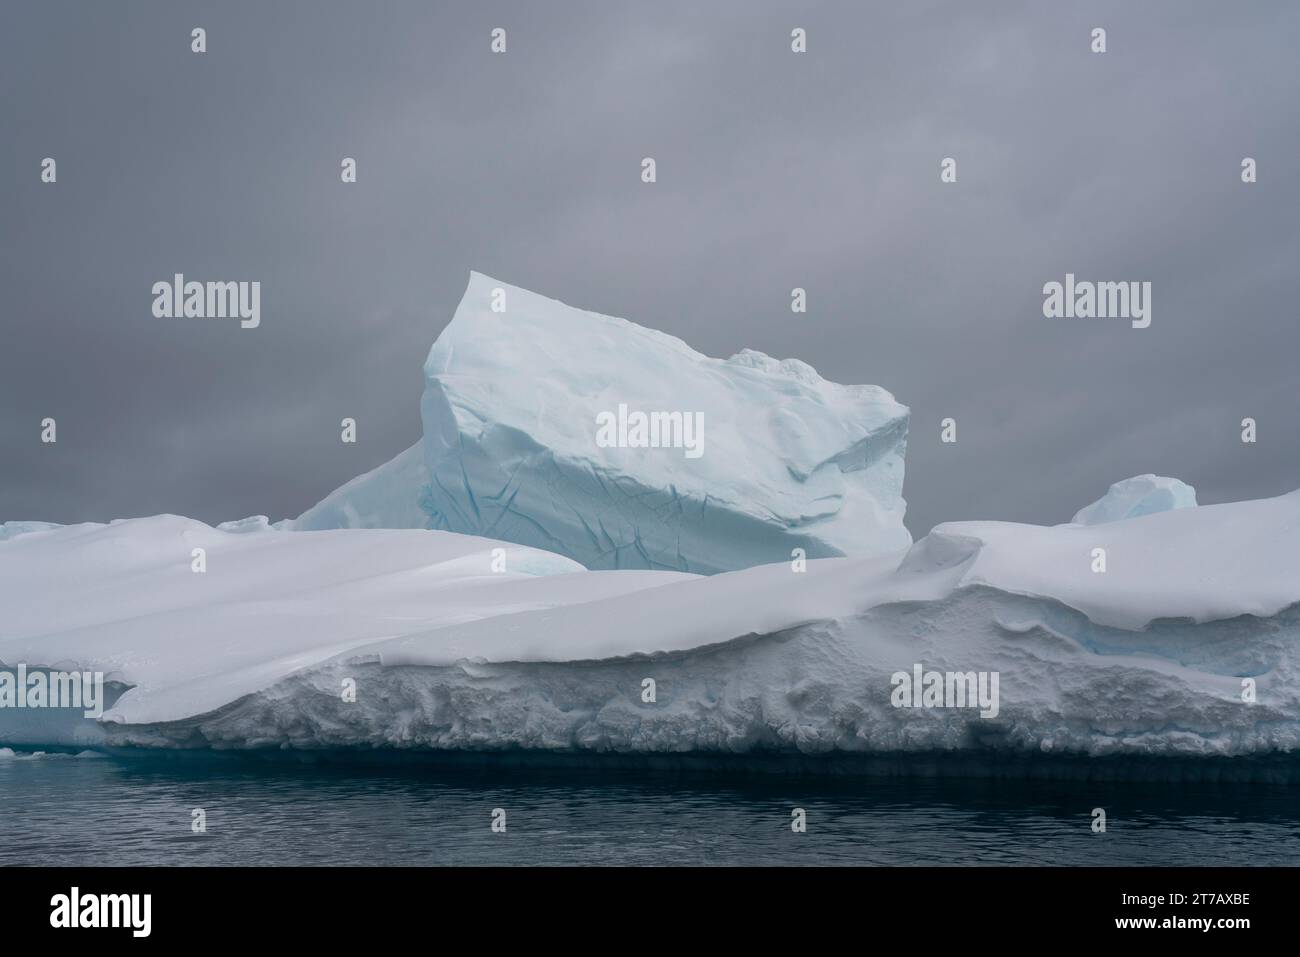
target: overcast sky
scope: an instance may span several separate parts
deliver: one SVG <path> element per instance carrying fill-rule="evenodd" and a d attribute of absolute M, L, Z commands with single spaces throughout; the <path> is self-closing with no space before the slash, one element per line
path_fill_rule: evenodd
<path fill-rule="evenodd" d="M 677 335 L 711 356 L 749 348 L 805 360 L 836 382 L 881 384 L 912 409 L 905 492 L 914 536 L 943 520 L 979 518 L 1061 523 L 1120 478 L 1152 471 L 1194 484 L 1203 503 L 1273 495 L 1300 487 L 1300 331 L 1295 284 L 1300 264 L 1300 4 L 1285 2 L 1000 3 L 478 2 L 159 3 L 6 3 L 0 46 L 0 518 L 68 522 L 173 512 L 215 522 L 257 513 L 290 517 L 418 439 L 422 360 L 460 299 L 470 270 Z M 154 319 L 150 287 L 173 275 L 262 282 L 262 327 Z M 1043 319 L 1042 285 L 1069 272 L 1083 279 L 1152 281 L 1152 325 Z M 342 417 L 358 419 L 359 443 L 339 443 Z M 358 159 L 358 184 L 340 183 L 341 157 Z M 791 287 L 808 289 L 808 314 L 790 313 Z M 1258 444 L 1239 441 L 1244 416 L 1259 420 Z M 1259 183 L 1240 182 L 1242 157 L 1257 158 Z M 939 443 L 943 417 L 957 418 L 958 443 Z M 939 162 L 955 156 L 959 182 L 941 184 Z M 508 53 L 489 52 L 489 31 L 507 29 Z M 58 443 L 40 444 L 43 417 L 57 418 Z M 190 53 L 192 27 L 207 29 L 208 53 Z M 807 29 L 808 53 L 790 53 L 790 30 Z M 1089 52 L 1094 26 L 1107 28 L 1108 53 Z M 656 157 L 658 183 L 640 183 L 643 156 Z M 57 159 L 57 184 L 40 183 L 40 161 Z"/>

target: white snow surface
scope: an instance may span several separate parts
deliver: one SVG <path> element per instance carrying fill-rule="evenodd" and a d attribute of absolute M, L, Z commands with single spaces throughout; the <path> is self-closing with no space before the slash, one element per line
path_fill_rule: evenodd
<path fill-rule="evenodd" d="M 889 553 L 909 546 L 902 489 L 908 410 L 881 387 L 830 383 L 798 359 L 775 360 L 750 349 L 724 360 L 703 356 L 675 337 L 621 319 L 584 311 L 474 272 L 453 318 L 434 343 L 424 367 L 422 466 L 415 448 L 344 486 L 285 528 L 426 527 L 501 538 L 568 555 L 590 568 L 658 568 L 709 574 L 789 559 L 795 547 L 811 558 Z M 618 414 L 622 405 L 628 414 L 673 413 L 702 417 L 702 453 L 693 458 L 683 447 L 604 447 L 597 443 L 598 416 Z"/>
<path fill-rule="evenodd" d="M 0 556 L 0 662 L 104 671 L 106 678 L 134 685 L 112 716 L 167 720 L 216 708 L 334 654 L 385 637 L 496 615 L 621 592 L 682 577 L 677 575 L 591 574 L 570 559 L 522 546 L 454 534 L 400 530 L 297 533 L 264 529 L 259 535 L 212 527 L 174 515 L 68 526 L 4 541 Z M 206 572 L 192 571 L 194 548 L 205 549 Z"/>
<path fill-rule="evenodd" d="M 709 577 L 659 571 L 586 571 L 569 559 L 528 548 L 444 532 L 419 530 L 225 531 L 173 516 L 57 528 L 0 542 L 0 662 L 102 670 L 129 687 L 97 723 L 12 727 L 0 710 L 0 746 L 90 744 L 221 748 L 373 748 L 448 751 L 513 750 L 650 754 L 779 752 L 806 755 L 999 750 L 1083 754 L 1256 755 L 1300 750 L 1300 548 L 1300 492 L 1271 499 L 1177 510 L 1096 526 L 965 522 L 942 525 L 910 549 L 884 556 L 814 560 L 799 572 L 787 561 Z M 1000 713 L 985 719 L 972 709 L 892 707 L 890 676 L 918 665 L 937 671 L 996 671 L 1000 676 Z M 191 548 L 207 549 L 207 573 L 191 572 Z M 1096 547 L 1108 553 L 1107 572 L 1091 571 Z M 1254 704 L 1242 701 L 1242 678 L 1258 686 Z M 657 701 L 641 700 L 644 678 L 656 681 Z M 357 682 L 357 702 L 341 700 L 346 679 Z M 504 549 L 506 572 L 493 572 L 494 549 Z"/>
<path fill-rule="evenodd" d="M 1104 497 L 1077 512 L 1072 521 L 1076 524 L 1091 525 L 1107 523 L 1175 509 L 1197 507 L 1195 488 L 1175 478 L 1163 477 L 1148 473 L 1113 483 Z"/>
<path fill-rule="evenodd" d="M 1053 598 L 1080 611 L 1097 623 L 1136 630 L 1160 618 L 1205 622 L 1241 615 L 1272 617 L 1300 598 L 1300 497 L 1300 490 L 1280 497 L 1162 512 L 1126 521 L 1093 526 L 1066 525 L 1047 527 L 997 522 L 961 522 L 940 524 L 917 547 L 918 551 L 958 549 L 977 541 L 977 554 L 963 579 L 963 585 L 985 584 L 1010 593 Z M 1095 548 L 1105 549 L 1106 572 L 1093 572 Z"/>

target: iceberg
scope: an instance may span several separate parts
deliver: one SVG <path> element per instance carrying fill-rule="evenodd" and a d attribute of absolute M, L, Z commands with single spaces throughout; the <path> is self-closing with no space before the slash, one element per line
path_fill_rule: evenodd
<path fill-rule="evenodd" d="M 63 526 L 40 522 L 0 523 L 0 757 L 6 748 L 362 751 L 449 756 L 495 753 L 547 760 L 823 760 L 838 768 L 862 758 L 939 755 L 938 770 L 1053 755 L 1092 759 L 1181 758 L 1208 769 L 1215 758 L 1300 779 L 1300 495 L 1198 507 L 1194 489 L 1175 479 L 1143 474 L 1120 482 L 1066 525 L 946 522 L 914 544 L 903 526 L 902 481 L 908 410 L 879 387 L 831 384 L 802 362 L 745 351 L 725 360 L 705 357 L 677 339 L 618 319 L 579 310 L 477 274 L 425 363 L 421 440 L 387 463 L 350 481 L 296 519 L 273 523 L 261 514 L 214 526 L 173 515 Z M 13 675 L 75 672 L 103 678 L 102 714 L 15 697 Z"/>
<path fill-rule="evenodd" d="M 1278 498 L 1164 511 L 1136 521 L 1046 527 L 998 522 L 948 522 L 905 550 L 888 555 L 775 563 L 709 576 L 652 570 L 589 571 L 570 558 L 444 530 L 224 531 L 174 516 L 57 528 L 0 542 L 0 663 L 102 670 L 117 690 L 100 720 L 52 721 L 0 709 L 0 746 L 262 749 L 356 749 L 447 754 L 493 752 L 590 758 L 775 756 L 837 760 L 874 755 L 1016 756 L 1286 758 L 1300 748 L 1300 499 L 1300 490 Z M 897 702 L 897 677 L 921 673 L 998 676 L 994 709 Z M 207 549 L 207 573 L 190 571 L 193 547 Z M 1099 547 L 1109 556 L 1105 572 L 1094 570 Z"/>
<path fill-rule="evenodd" d="M 284 528 L 430 528 L 503 539 L 563 554 L 592 569 L 660 569 L 709 574 L 789 559 L 797 548 L 808 558 L 879 555 L 908 547 L 902 490 L 908 410 L 881 387 L 830 383 L 803 362 L 745 350 L 725 360 L 704 356 L 676 338 L 621 319 L 584 311 L 474 272 L 453 319 L 434 343 L 424 367 L 423 440 L 396 458 L 339 489 Z"/>
<path fill-rule="evenodd" d="M 1091 525 L 1123 520 L 1180 508 L 1197 507 L 1195 489 L 1175 478 L 1144 474 L 1114 483 L 1103 497 L 1077 512 L 1072 521 L 1076 524 Z"/>

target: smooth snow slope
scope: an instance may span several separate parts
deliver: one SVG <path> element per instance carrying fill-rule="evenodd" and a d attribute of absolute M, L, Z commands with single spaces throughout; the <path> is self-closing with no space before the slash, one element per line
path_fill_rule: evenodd
<path fill-rule="evenodd" d="M 108 680 L 133 685 L 119 706 L 166 717 L 207 712 L 274 683 L 285 675 L 384 636 L 642 588 L 683 577 L 669 573 L 594 574 L 563 557 L 521 546 L 453 534 L 401 530 L 292 533 L 263 528 L 253 534 L 215 529 L 189 519 L 164 514 L 150 518 L 61 527 L 28 533 L 0 545 L 0 663 L 12 669 L 19 663 L 103 671 Z M 0 710 L 0 740 L 5 740 L 6 723 L 21 718 L 30 726 L 34 713 Z M 205 549 L 206 573 L 191 571 L 194 548 Z"/>
<path fill-rule="evenodd" d="M 880 554 L 908 547 L 902 488 L 908 410 L 880 387 L 832 384 L 799 360 L 777 360 L 749 349 L 725 360 L 706 357 L 676 338 L 620 319 L 581 310 L 473 272 L 455 316 L 433 345 L 425 365 L 423 467 L 416 465 L 414 448 L 350 483 L 285 527 L 431 527 L 510 540 L 570 556 L 590 568 L 661 568 L 707 574 L 789 559 L 795 547 L 812 557 Z M 621 405 L 630 414 L 663 412 L 702 417 L 702 444 L 696 457 L 684 447 L 602 447 L 597 441 L 598 416 L 618 413 Z"/>
<path fill-rule="evenodd" d="M 431 516 L 420 504 L 428 497 L 429 476 L 425 463 L 422 443 L 417 443 L 388 462 L 349 481 L 296 519 L 278 523 L 280 527 L 293 530 L 321 530 L 345 528 L 430 528 Z"/>
<path fill-rule="evenodd" d="M 587 572 L 556 556 L 438 532 L 373 531 L 229 533 L 171 517 L 33 532 L 0 544 L 0 661 L 98 667 L 137 687 L 125 692 L 94 731 L 106 744 L 173 747 L 353 747 L 469 751 L 515 749 L 633 754 L 870 754 L 927 751 L 1236 756 L 1300 750 L 1300 496 L 1299 492 L 1279 498 L 1166 512 L 1098 526 L 1032 526 L 981 522 L 945 524 L 903 554 L 810 562 L 801 573 L 785 562 L 705 578 L 662 572 Z M 998 715 L 987 719 L 967 708 L 893 708 L 891 675 L 917 666 L 938 671 L 992 671 L 1001 676 Z M 209 547 L 207 577 L 189 572 L 190 547 Z M 484 571 L 493 547 L 508 549 L 510 573 Z M 0 744 L 60 743 L 7 736 L 0 711 Z M 346 678 L 358 684 L 355 704 L 338 694 Z M 1107 571 L 1092 571 L 1097 548 L 1107 551 Z M 646 678 L 656 681 L 656 701 L 641 698 Z M 1254 681 L 1255 701 L 1242 700 L 1246 678 Z"/>

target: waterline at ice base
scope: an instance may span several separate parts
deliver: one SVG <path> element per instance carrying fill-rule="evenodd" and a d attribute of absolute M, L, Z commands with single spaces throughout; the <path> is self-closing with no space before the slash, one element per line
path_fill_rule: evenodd
<path fill-rule="evenodd" d="M 474 273 L 463 301 L 425 363 L 424 434 L 407 452 L 344 486 L 298 518 L 273 524 L 259 517 L 214 527 L 172 514 L 69 527 L 14 520 L 0 528 L 0 670 L 98 672 L 107 691 L 102 716 L 56 707 L 17 707 L 0 683 L 0 746 L 16 749 L 192 751 L 379 758 L 815 769 L 833 773 L 881 772 L 1300 778 L 1300 495 L 1200 506 L 1190 485 L 1151 474 L 1123 480 L 1064 525 L 946 522 L 913 543 L 901 521 L 908 410 L 880 387 L 831 384 L 805 364 L 746 351 L 727 360 L 707 358 L 673 337 L 562 304 Z M 629 410 L 646 412 L 659 441 L 638 441 Z"/>

